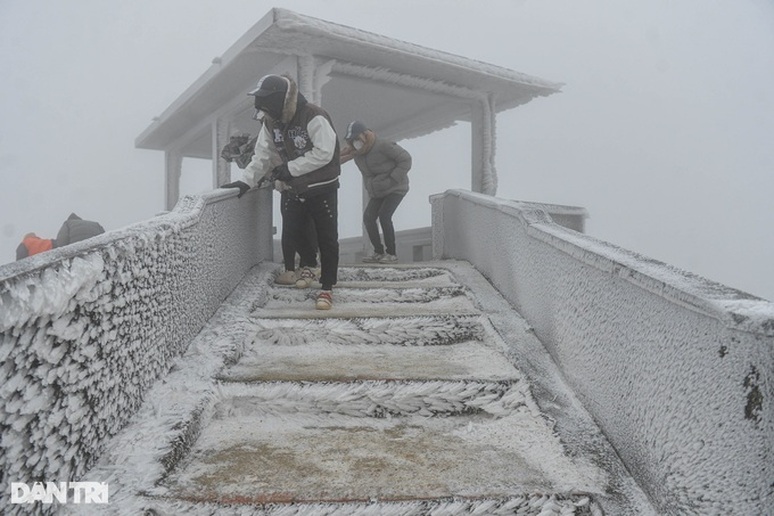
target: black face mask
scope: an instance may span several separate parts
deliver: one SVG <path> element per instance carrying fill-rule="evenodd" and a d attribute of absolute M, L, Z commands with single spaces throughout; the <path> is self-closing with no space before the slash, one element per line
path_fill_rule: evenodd
<path fill-rule="evenodd" d="M 275 120 L 280 120 L 284 104 L 284 92 L 276 92 L 263 97 L 255 96 L 255 109 L 262 111 Z"/>

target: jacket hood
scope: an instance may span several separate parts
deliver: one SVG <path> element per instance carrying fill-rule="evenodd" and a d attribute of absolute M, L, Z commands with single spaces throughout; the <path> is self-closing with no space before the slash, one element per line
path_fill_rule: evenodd
<path fill-rule="evenodd" d="M 376 137 L 375 133 L 367 129 L 362 133 L 365 139 L 365 142 L 362 148 L 354 151 L 356 155 L 363 155 L 368 154 L 374 145 L 375 141 L 376 141 Z"/>
<path fill-rule="evenodd" d="M 288 88 L 286 93 L 280 122 L 286 124 L 292 120 L 302 103 L 306 104 L 306 100 L 298 91 L 298 87 L 295 81 L 288 75 L 283 74 L 282 76 L 288 81 Z"/>

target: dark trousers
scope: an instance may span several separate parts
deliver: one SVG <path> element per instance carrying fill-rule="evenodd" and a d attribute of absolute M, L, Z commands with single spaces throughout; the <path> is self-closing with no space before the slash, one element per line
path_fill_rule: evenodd
<path fill-rule="evenodd" d="M 282 218 L 281 244 L 284 264 L 286 270 L 295 270 L 295 256 L 297 252 L 300 257 L 299 265 L 301 268 L 308 267 L 313 268 L 317 267 L 317 236 L 314 223 L 311 217 L 307 217 L 305 228 L 304 236 L 298 241 L 291 237 L 291 232 L 288 227 L 286 215 L 287 205 L 290 194 L 282 191 L 280 202 L 280 210 Z"/>
<path fill-rule="evenodd" d="M 302 242 L 307 236 L 307 220 L 311 217 L 317 237 L 317 244 L 320 254 L 321 275 L 320 280 L 323 290 L 329 290 L 336 284 L 339 255 L 338 228 L 337 189 L 332 191 L 320 194 L 307 198 L 299 198 L 292 195 L 288 195 L 283 219 L 290 237 L 298 249 Z"/>
<path fill-rule="evenodd" d="M 398 206 L 404 198 L 404 194 L 393 193 L 381 198 L 371 198 L 368 203 L 363 215 L 363 222 L 372 245 L 376 254 L 384 254 L 386 249 L 387 254 L 396 255 L 395 233 L 392 221 L 392 217 Z M 384 237 L 384 247 L 382 244 L 377 223 L 377 218 L 381 226 Z"/>

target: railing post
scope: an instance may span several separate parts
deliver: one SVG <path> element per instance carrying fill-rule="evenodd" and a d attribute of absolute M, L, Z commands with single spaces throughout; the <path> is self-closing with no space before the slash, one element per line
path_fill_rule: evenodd
<path fill-rule="evenodd" d="M 445 243 L 444 232 L 444 213 L 443 215 L 445 193 L 432 195 L 429 198 L 431 205 L 432 245 L 432 260 L 440 260 L 444 258 L 444 247 Z"/>
<path fill-rule="evenodd" d="M 213 188 L 217 188 L 221 185 L 231 181 L 231 170 L 230 163 L 220 157 L 220 150 L 229 142 L 231 124 L 228 120 L 218 117 L 212 123 L 212 163 L 213 179 L 212 184 Z"/>
<path fill-rule="evenodd" d="M 490 94 L 474 100 L 471 106 L 471 191 L 494 196 L 497 190 L 497 176 L 495 166 L 495 112 L 494 99 Z"/>
<path fill-rule="evenodd" d="M 165 209 L 170 212 L 178 202 L 180 191 L 180 179 L 182 171 L 182 161 L 183 157 L 180 151 L 165 151 Z"/>

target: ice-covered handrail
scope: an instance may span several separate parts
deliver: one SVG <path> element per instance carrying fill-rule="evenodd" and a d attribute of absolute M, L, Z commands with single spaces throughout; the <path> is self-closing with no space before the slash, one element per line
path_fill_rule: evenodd
<path fill-rule="evenodd" d="M 110 436 L 114 435 L 137 409 L 147 389 L 162 376 L 251 267 L 272 256 L 271 190 L 255 191 L 238 200 L 234 190 L 221 190 L 183 198 L 172 212 L 97 237 L 0 267 L 0 397 L 5 402 L 0 409 L 0 439 L 3 449 L 0 460 L 4 483 L 74 480 L 91 465 Z M 0 506 L 6 507 L 8 491 L 0 492 Z"/>
<path fill-rule="evenodd" d="M 433 255 L 438 257 L 468 260 L 492 282 L 530 324 L 581 399 L 662 514 L 763 514 L 770 510 L 774 443 L 774 304 L 556 224 L 543 205 L 501 199 L 455 189 L 431 198 L 433 209 Z"/>
<path fill-rule="evenodd" d="M 573 208 L 541 203 L 506 200 L 462 190 L 452 190 L 441 195 L 449 195 L 471 200 L 482 206 L 486 206 L 521 220 L 526 225 L 529 236 L 547 243 L 578 260 L 606 272 L 614 274 L 644 289 L 669 299 L 678 304 L 719 319 L 735 328 L 742 327 L 751 332 L 774 336 L 774 304 L 742 291 L 710 280 L 668 264 L 585 234 L 567 231 L 562 225 L 554 224 L 553 216 L 571 214 Z"/>

